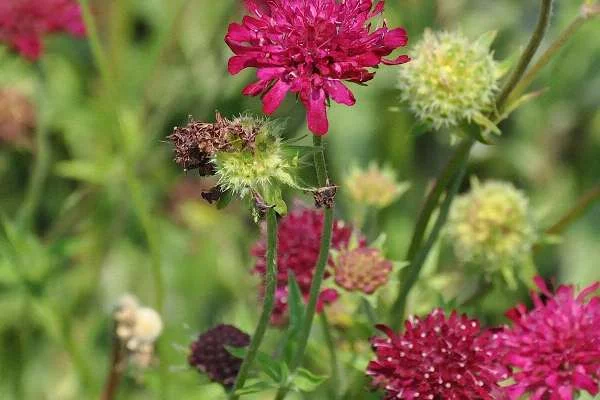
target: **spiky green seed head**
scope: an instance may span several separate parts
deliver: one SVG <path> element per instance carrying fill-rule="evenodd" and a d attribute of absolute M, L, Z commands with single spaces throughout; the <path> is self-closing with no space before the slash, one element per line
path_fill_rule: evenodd
<path fill-rule="evenodd" d="M 234 124 L 239 123 L 245 132 L 250 131 L 257 132 L 251 149 L 240 140 L 240 147 L 235 146 L 236 138 L 229 138 L 234 147 L 226 151 L 216 153 L 212 161 L 215 165 L 219 188 L 227 190 L 243 198 L 255 194 L 259 194 L 267 205 L 274 206 L 277 212 L 283 215 L 287 210 L 282 198 L 281 186 L 285 185 L 298 188 L 295 177 L 298 164 L 298 154 L 285 148 L 279 136 L 280 128 L 275 122 L 264 119 L 259 119 L 247 116 L 243 116 L 233 121 Z"/>
<path fill-rule="evenodd" d="M 481 184 L 477 180 L 473 180 L 470 192 L 457 198 L 453 203 L 449 215 L 447 227 L 447 235 L 454 248 L 455 254 L 464 263 L 474 263 L 483 267 L 490 273 L 505 268 L 512 268 L 523 262 L 529 254 L 536 238 L 535 229 L 530 215 L 527 197 L 510 183 L 491 181 Z"/>
<path fill-rule="evenodd" d="M 399 71 L 399 85 L 402 101 L 406 102 L 419 120 L 437 130 L 455 127 L 465 121 L 472 121 L 492 110 L 500 76 L 500 66 L 494 59 L 489 47 L 489 35 L 485 35 L 476 41 L 471 41 L 459 32 L 434 32 L 427 30 L 420 42 L 416 44 L 412 52 L 412 61 Z"/>

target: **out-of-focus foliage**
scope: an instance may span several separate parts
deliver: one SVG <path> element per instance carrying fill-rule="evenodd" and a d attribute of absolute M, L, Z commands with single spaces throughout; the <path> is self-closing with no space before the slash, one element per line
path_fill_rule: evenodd
<path fill-rule="evenodd" d="M 232 323 L 251 333 L 258 315 L 258 278 L 250 274 L 253 262 L 248 250 L 260 232 L 243 205 L 235 202 L 222 211 L 198 199 L 202 187 L 211 185 L 194 176 L 185 176 L 172 161 L 171 147 L 164 140 L 174 126 L 185 122 L 189 115 L 211 121 L 216 109 L 229 118 L 245 112 L 260 113 L 260 101 L 240 95 L 241 88 L 253 78 L 248 71 L 235 80 L 227 77 L 226 64 L 229 51 L 222 40 L 228 23 L 240 17 L 242 1 L 174 0 L 93 1 L 92 6 L 114 79 L 111 90 L 101 82 L 87 41 L 53 38 L 41 63 L 45 83 L 41 82 L 37 69 L 0 47 L 0 87 L 15 87 L 32 98 L 50 128 L 51 162 L 33 232 L 18 230 L 15 217 L 23 201 L 36 152 L 0 143 L 0 399 L 64 400 L 97 398 L 110 360 L 112 308 L 123 293 L 134 293 L 145 304 L 155 304 L 152 262 L 160 261 L 165 284 L 166 300 L 160 352 L 168 377 L 169 398 L 210 400 L 222 397 L 222 389 L 186 367 L 186 347 L 197 333 L 220 323 Z M 556 221 L 586 190 L 600 183 L 600 28 L 597 19 L 586 24 L 534 82 L 533 89 L 548 88 L 541 97 L 523 107 L 501 125 L 503 135 L 496 147 L 476 146 L 467 172 L 483 181 L 489 178 L 509 181 L 527 193 L 536 219 L 543 229 Z M 419 132 L 417 122 L 400 101 L 395 67 L 382 68 L 369 86 L 352 88 L 359 100 L 354 107 L 333 106 L 329 112 L 328 157 L 333 182 L 342 182 L 351 165 L 367 166 L 370 161 L 393 167 L 399 181 L 411 181 L 411 190 L 392 205 L 371 216 L 366 227 L 372 241 L 382 232 L 387 236 L 385 248 L 389 259 L 402 260 L 423 195 L 451 151 L 448 135 Z M 507 59 L 524 46 L 536 20 L 538 2 L 457 0 L 387 0 L 386 17 L 392 26 L 405 25 L 414 44 L 426 29 L 458 29 L 473 39 L 488 31 L 498 31 L 494 47 L 496 59 Z M 534 260 L 541 274 L 580 285 L 600 278 L 600 207 L 595 207 L 567 230 L 558 246 L 543 247 Z M 457 262 L 448 243 L 440 242 L 434 249 L 410 302 L 411 312 L 426 312 L 442 301 L 450 304 L 475 285 L 456 272 Z M 362 318 L 352 332 L 353 340 L 340 343 L 342 363 L 357 367 L 356 377 L 372 355 L 366 340 L 373 332 Z M 526 288 L 515 291 L 498 290 L 467 310 L 489 322 L 502 321 L 502 312 L 518 299 L 526 301 Z M 159 368 L 128 372 L 122 387 L 122 399 L 154 399 L 157 393 Z M 290 96 L 276 114 L 288 118 L 285 137 L 308 135 L 302 109 Z M 545 46 L 579 13 L 579 0 L 557 2 Z M 316 374 L 327 374 L 327 356 L 321 330 L 315 329 L 306 362 Z M 354 206 L 340 187 L 338 217 L 351 220 Z M 264 348 L 275 349 L 281 334 L 275 329 L 268 332 Z M 323 384 L 309 398 L 331 398 L 332 387 Z M 305 180 L 313 182 L 311 169 L 305 169 Z M 149 250 L 153 240 L 160 252 Z M 343 376 L 344 385 L 353 377 Z"/>

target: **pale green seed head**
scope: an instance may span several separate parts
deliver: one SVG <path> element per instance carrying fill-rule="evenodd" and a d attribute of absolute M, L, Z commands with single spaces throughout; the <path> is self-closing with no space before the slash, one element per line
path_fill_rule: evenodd
<path fill-rule="evenodd" d="M 417 43 L 412 51 L 412 61 L 399 70 L 399 86 L 402 100 L 408 104 L 412 112 L 424 123 L 437 130 L 454 127 L 465 121 L 470 121 L 478 116 L 492 110 L 500 74 L 499 64 L 495 61 L 484 36 L 474 43 L 458 32 L 432 32 L 427 30 L 420 42 Z"/>
<path fill-rule="evenodd" d="M 457 198 L 453 203 L 449 215 L 447 227 L 447 235 L 454 248 L 456 256 L 463 262 L 467 263 L 472 262 L 482 266 L 489 272 L 515 265 L 525 260 L 531 249 L 536 237 L 535 230 L 530 217 L 527 197 L 510 183 L 491 181 L 481 184 L 475 181 L 470 192 Z"/>
<path fill-rule="evenodd" d="M 380 167 L 375 163 L 370 163 L 367 169 L 360 168 L 355 166 L 349 172 L 344 180 L 344 188 L 351 199 L 357 204 L 377 208 L 384 208 L 390 205 L 407 191 L 411 185 L 407 182 L 398 182 L 395 172 L 390 167 Z"/>
<path fill-rule="evenodd" d="M 238 150 L 219 152 L 215 155 L 213 162 L 216 167 L 216 174 L 219 186 L 224 190 L 228 190 L 241 197 L 245 197 L 255 192 L 259 194 L 267 204 L 275 206 L 278 212 L 285 213 L 285 205 L 281 196 L 281 185 L 296 187 L 295 173 L 298 163 L 298 156 L 285 149 L 278 135 L 280 129 L 278 125 L 266 120 L 244 116 L 232 121 L 257 127 L 257 134 L 253 149 L 240 147 Z"/>

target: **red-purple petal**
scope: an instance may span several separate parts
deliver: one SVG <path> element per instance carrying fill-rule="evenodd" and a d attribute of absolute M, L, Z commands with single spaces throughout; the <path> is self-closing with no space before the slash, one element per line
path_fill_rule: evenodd
<path fill-rule="evenodd" d="M 320 136 L 325 135 L 328 131 L 328 123 L 326 109 L 325 93 L 323 89 L 313 89 L 307 101 L 307 118 L 309 130 L 315 134 Z"/>
<path fill-rule="evenodd" d="M 335 80 L 329 80 L 326 84 L 327 93 L 332 99 L 338 103 L 343 104 L 350 106 L 354 105 L 356 101 L 352 93 L 342 82 Z"/>
<path fill-rule="evenodd" d="M 288 91 L 289 91 L 290 85 L 280 80 L 278 80 L 274 86 L 269 90 L 263 98 L 263 112 L 268 115 L 272 114 L 280 105 L 284 99 Z"/>

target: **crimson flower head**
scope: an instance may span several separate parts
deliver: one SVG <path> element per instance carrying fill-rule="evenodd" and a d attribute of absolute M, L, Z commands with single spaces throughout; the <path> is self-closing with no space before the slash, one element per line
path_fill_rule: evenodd
<path fill-rule="evenodd" d="M 349 106 L 355 104 L 355 97 L 342 81 L 362 84 L 372 79 L 376 74 L 370 70 L 382 63 L 392 65 L 408 62 L 410 57 L 403 55 L 393 59 L 384 58 L 398 48 L 406 45 L 408 40 L 406 31 L 401 28 L 389 29 L 386 24 L 373 30 L 370 20 L 384 11 L 384 0 L 377 2 L 374 6 L 371 0 L 245 0 L 250 15 L 244 17 L 241 24 L 232 23 L 224 40 L 235 54 L 229 61 L 228 69 L 231 74 L 236 74 L 248 67 L 257 68 L 258 81 L 249 85 L 243 90 L 243 94 L 252 96 L 263 95 L 263 111 L 267 114 L 273 113 L 279 106 L 288 92 L 296 93 L 306 109 L 309 130 L 318 135 L 325 135 L 328 130 L 326 107 L 330 99 Z"/>
<path fill-rule="evenodd" d="M 43 38 L 49 34 L 63 32 L 82 38 L 85 34 L 85 27 L 82 19 L 80 6 L 76 0 L 1 0 L 0 5 L 0 42 L 6 44 L 24 57 L 32 61 L 37 60 L 43 53 Z"/>
<path fill-rule="evenodd" d="M 491 333 L 481 331 L 479 322 L 453 312 L 448 318 L 440 308 L 423 318 L 412 318 L 406 322 L 405 331 L 398 335 L 385 325 L 378 326 L 388 337 L 373 337 L 372 344 L 377 358 L 367 366 L 367 373 L 372 379 L 374 385 L 385 390 L 386 394 L 385 399 L 426 400 L 489 400 L 501 398 L 502 390 L 496 383 L 505 372 L 496 359 L 495 347 L 491 346 Z"/>
<path fill-rule="evenodd" d="M 600 288 L 600 281 L 586 288 L 577 295 L 573 286 L 561 285 L 554 294 L 549 291 L 542 278 L 536 277 L 535 282 L 544 298 L 538 293 L 532 293 L 534 308 L 528 312 L 524 305 L 520 305 L 506 313 L 513 325 L 500 333 L 500 347 L 505 353 L 503 357 L 505 364 L 513 368 L 512 377 L 515 383 L 508 388 L 508 393 L 511 400 L 519 399 L 523 394 L 531 394 L 531 399 L 542 400 L 572 400 L 578 391 L 586 391 L 593 395 L 599 394 L 600 372 L 600 296 L 589 297 Z"/>
<path fill-rule="evenodd" d="M 304 299 L 308 299 L 316 264 L 318 258 L 324 217 L 321 211 L 310 209 L 298 209 L 283 217 L 279 222 L 278 229 L 278 242 L 277 265 L 278 269 L 275 307 L 270 321 L 277 326 L 285 323 L 287 319 L 288 279 L 289 271 L 293 271 Z M 339 250 L 347 247 L 353 233 L 353 229 L 342 221 L 336 220 L 333 226 L 331 248 Z M 264 235 L 261 239 L 252 249 L 252 253 L 256 258 L 256 263 L 254 271 L 264 277 L 266 272 L 266 241 Z M 322 310 L 324 305 L 335 301 L 338 297 L 337 291 L 333 289 L 324 289 L 320 294 L 318 305 L 318 311 Z M 359 241 L 359 246 L 365 246 L 365 241 L 362 237 Z M 328 263 L 332 265 L 331 256 Z M 330 277 L 328 272 L 326 278 Z"/>

